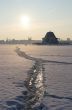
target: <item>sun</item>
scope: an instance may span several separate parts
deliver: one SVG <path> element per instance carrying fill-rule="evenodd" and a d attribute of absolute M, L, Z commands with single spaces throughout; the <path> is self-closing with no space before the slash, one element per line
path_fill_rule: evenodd
<path fill-rule="evenodd" d="M 20 22 L 21 26 L 25 28 L 29 28 L 30 26 L 30 17 L 28 16 L 24 16 L 23 14 L 20 18 Z"/>

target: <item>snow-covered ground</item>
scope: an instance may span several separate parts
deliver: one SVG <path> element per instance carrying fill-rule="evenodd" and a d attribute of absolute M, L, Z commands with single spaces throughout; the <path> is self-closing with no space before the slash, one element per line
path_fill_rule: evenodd
<path fill-rule="evenodd" d="M 34 106 L 39 106 L 39 105 L 41 102 L 41 106 L 39 107 L 38 108 L 42 110 L 43 107 L 43 109 L 54 110 L 72 110 L 72 64 L 69 64 L 70 63 L 72 63 L 72 47 L 70 46 L 36 46 L 26 45 L 28 46 L 20 45 L 0 45 L 0 110 L 29 110 L 29 108 L 26 108 L 28 101 L 28 104 L 36 110 L 38 109 Z M 23 58 L 17 55 L 16 51 L 15 53 L 16 46 L 17 46 L 29 56 L 33 57 L 34 58 L 39 58 L 39 60 L 37 62 L 31 59 L 31 60 L 27 58 Z M 58 61 L 56 62 L 39 62 L 41 59 L 49 61 Z M 30 91 L 32 92 L 32 99 L 26 98 L 26 101 L 25 98 L 25 94 L 30 97 L 31 96 Z M 32 89 L 30 89 L 30 84 L 33 83 L 32 88 Z M 34 99 L 36 104 L 37 105 L 33 106 Z M 58 62 L 66 62 L 64 63 L 56 63 Z M 35 91 L 33 87 L 35 87 L 36 90 Z M 40 85 L 42 86 L 38 86 L 38 84 Z M 33 92 L 34 93 L 36 94 L 33 95 Z M 32 90 L 33 88 L 34 92 Z M 68 64 L 67 63 L 68 61 Z M 30 74 L 32 75 L 29 75 Z M 38 79 L 39 78 L 41 79 Z M 29 93 L 26 93 L 27 92 Z M 37 98 L 38 97 L 40 98 Z"/>

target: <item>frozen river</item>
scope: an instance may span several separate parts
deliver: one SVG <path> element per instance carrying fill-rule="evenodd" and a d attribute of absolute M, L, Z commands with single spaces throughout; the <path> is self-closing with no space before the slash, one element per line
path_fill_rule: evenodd
<path fill-rule="evenodd" d="M 25 46 L 23 45 L 0 45 L 0 110 L 72 110 L 72 46 L 35 46 L 29 45 Z M 22 53 L 24 50 L 25 54 L 24 58 L 22 58 L 21 54 L 19 55 L 15 52 L 16 46 L 17 46 L 21 49 Z M 38 109 L 37 107 L 38 105 Z"/>

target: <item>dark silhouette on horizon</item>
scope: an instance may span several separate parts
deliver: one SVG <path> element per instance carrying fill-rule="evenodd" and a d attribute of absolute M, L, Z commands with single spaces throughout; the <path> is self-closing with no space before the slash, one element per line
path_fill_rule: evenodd
<path fill-rule="evenodd" d="M 13 38 L 15 39 L 8 39 L 8 38 L 5 40 L 1 39 L 3 40 L 0 40 L 0 44 L 20 44 L 29 45 L 27 44 L 31 45 L 29 44 L 38 45 L 72 45 L 72 41 L 69 37 L 65 40 L 63 40 L 59 38 L 57 38 L 53 32 L 50 31 L 46 33 L 45 37 L 42 38 L 42 40 L 32 40 L 31 37 L 27 37 L 29 38 L 27 40 L 23 39 L 18 40 L 20 39 L 15 40 L 17 39 Z"/>
<path fill-rule="evenodd" d="M 56 38 L 55 34 L 52 32 L 47 32 L 45 36 L 42 40 L 42 44 L 59 44 L 58 38 Z"/>

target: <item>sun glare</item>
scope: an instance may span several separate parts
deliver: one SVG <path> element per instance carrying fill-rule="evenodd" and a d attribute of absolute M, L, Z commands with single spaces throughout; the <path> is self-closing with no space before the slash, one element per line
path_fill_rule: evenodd
<path fill-rule="evenodd" d="M 21 16 L 20 19 L 21 26 L 25 28 L 29 28 L 30 24 L 30 18 L 27 16 Z"/>

